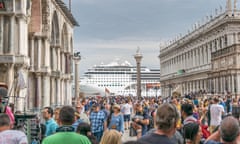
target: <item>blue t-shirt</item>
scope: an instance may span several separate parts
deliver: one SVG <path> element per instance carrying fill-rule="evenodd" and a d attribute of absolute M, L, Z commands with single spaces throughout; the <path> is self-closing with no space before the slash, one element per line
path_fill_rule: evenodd
<path fill-rule="evenodd" d="M 45 126 L 46 124 L 46 129 L 45 136 L 48 136 L 56 132 L 56 130 L 58 127 L 58 125 L 52 117 L 51 120 L 50 118 L 47 122 L 46 120 Z"/>

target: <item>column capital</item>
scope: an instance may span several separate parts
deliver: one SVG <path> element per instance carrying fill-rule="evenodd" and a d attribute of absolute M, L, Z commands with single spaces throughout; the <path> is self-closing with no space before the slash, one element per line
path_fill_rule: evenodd
<path fill-rule="evenodd" d="M 41 77 L 42 75 L 42 73 L 40 72 L 35 72 L 36 77 Z"/>

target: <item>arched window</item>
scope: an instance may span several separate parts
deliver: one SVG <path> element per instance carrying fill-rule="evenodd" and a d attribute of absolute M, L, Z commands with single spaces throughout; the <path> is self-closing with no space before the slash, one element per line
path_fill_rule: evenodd
<path fill-rule="evenodd" d="M 51 45 L 55 45 L 59 44 L 59 28 L 58 17 L 56 11 L 55 11 L 53 15 L 52 22 L 52 26 L 51 41 Z"/>
<path fill-rule="evenodd" d="M 50 53 L 51 51 L 50 56 L 51 56 L 50 61 L 51 59 L 51 63 L 50 65 L 52 70 L 56 70 L 57 68 L 57 50 L 55 48 L 56 45 L 59 45 L 59 24 L 58 17 L 56 11 L 55 11 L 52 18 L 52 23 L 51 32 L 52 30 L 51 37 L 51 48 Z"/>

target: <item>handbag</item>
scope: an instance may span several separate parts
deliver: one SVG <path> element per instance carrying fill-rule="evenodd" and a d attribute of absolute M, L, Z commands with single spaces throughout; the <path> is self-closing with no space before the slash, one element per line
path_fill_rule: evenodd
<path fill-rule="evenodd" d="M 137 136 L 137 132 L 136 131 L 132 126 L 131 124 L 129 131 L 129 136 L 132 137 Z"/>

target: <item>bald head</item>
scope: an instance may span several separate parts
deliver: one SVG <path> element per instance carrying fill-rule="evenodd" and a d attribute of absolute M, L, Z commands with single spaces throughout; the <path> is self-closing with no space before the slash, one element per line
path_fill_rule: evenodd
<path fill-rule="evenodd" d="M 220 134 L 223 141 L 228 142 L 234 142 L 238 136 L 240 131 L 239 124 L 238 120 L 231 116 L 224 118 L 221 123 L 220 128 Z"/>

